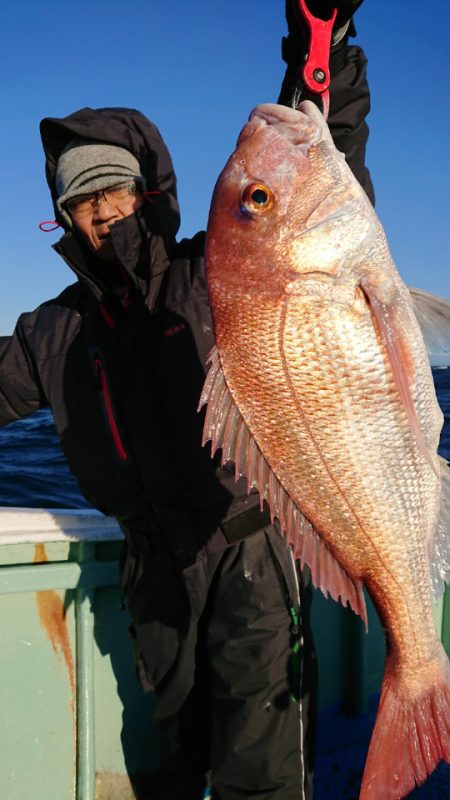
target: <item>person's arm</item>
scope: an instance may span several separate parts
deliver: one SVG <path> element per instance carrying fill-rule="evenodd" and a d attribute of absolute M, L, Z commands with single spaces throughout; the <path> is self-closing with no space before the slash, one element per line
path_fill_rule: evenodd
<path fill-rule="evenodd" d="M 352 16 L 363 0 L 308 0 L 308 7 L 313 14 L 328 20 L 334 7 L 339 10 L 334 24 L 330 59 L 330 108 L 328 123 L 332 136 L 337 148 L 344 153 L 348 164 L 370 199 L 374 204 L 374 191 L 369 172 L 365 164 L 365 151 L 369 131 L 366 121 L 366 117 L 370 109 L 370 96 L 366 73 L 367 60 L 361 48 L 349 45 L 348 38 L 356 34 Z M 283 39 L 283 58 L 287 65 L 278 103 L 291 106 L 295 95 L 296 86 L 307 51 L 307 32 L 299 19 L 297 0 L 286 0 L 286 17 L 288 25 L 288 36 Z"/>
<path fill-rule="evenodd" d="M 22 315 L 19 320 L 12 336 L 0 337 L 0 426 L 28 415 L 39 408 L 46 406 L 47 402 L 40 384 L 33 358 L 28 348 L 23 328 L 23 321 L 27 315 Z"/>

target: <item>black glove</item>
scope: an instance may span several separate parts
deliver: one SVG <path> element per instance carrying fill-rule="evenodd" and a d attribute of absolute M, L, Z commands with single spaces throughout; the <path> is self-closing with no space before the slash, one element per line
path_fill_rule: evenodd
<path fill-rule="evenodd" d="M 335 7 L 338 11 L 334 25 L 332 30 L 337 30 L 345 25 L 349 21 L 364 0 L 306 0 L 306 5 L 313 15 L 324 20 L 329 20 Z M 292 4 L 287 1 L 287 7 Z M 289 13 L 286 8 L 286 15 Z"/>
<path fill-rule="evenodd" d="M 352 17 L 364 0 L 306 0 L 306 4 L 310 12 L 319 19 L 327 20 L 331 18 L 332 12 L 336 8 L 338 12 L 333 26 L 332 46 L 338 43 L 346 34 L 354 36 L 356 32 L 353 25 Z M 307 22 L 303 19 L 299 10 L 297 0 L 286 0 L 286 18 L 288 26 L 289 37 L 298 38 Z"/>
<path fill-rule="evenodd" d="M 286 71 L 278 102 L 285 105 L 291 105 L 295 94 L 298 77 L 305 61 L 308 48 L 308 30 L 306 22 L 302 17 L 299 10 L 297 0 L 286 0 L 286 17 L 288 28 L 288 36 L 282 38 L 282 56 L 287 65 Z M 356 32 L 353 23 L 352 16 L 364 0 L 306 0 L 308 8 L 314 16 L 325 20 L 330 19 L 333 9 L 337 7 L 338 11 L 333 27 L 330 58 L 330 70 L 331 74 L 341 69 L 345 60 L 345 46 L 348 36 L 354 36 Z"/>

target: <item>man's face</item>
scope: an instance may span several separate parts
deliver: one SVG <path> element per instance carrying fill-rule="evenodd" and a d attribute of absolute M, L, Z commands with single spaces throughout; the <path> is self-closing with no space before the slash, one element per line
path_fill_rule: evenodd
<path fill-rule="evenodd" d="M 69 210 L 74 226 L 82 236 L 90 248 L 102 261 L 111 262 L 115 260 L 115 256 L 111 241 L 110 230 L 111 226 L 118 221 L 133 214 L 144 202 L 143 194 L 137 189 L 133 188 L 126 192 L 117 187 L 110 187 L 101 192 L 85 196 L 70 203 Z"/>

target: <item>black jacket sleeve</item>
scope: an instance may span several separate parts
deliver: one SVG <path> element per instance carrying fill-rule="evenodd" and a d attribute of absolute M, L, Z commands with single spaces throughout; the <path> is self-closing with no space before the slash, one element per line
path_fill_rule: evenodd
<path fill-rule="evenodd" d="M 331 60 L 330 107 L 329 116 L 327 120 L 336 148 L 345 154 L 346 161 L 373 204 L 375 200 L 373 187 L 369 171 L 365 165 L 365 155 L 369 129 L 366 121 L 366 117 L 370 110 L 370 95 L 366 72 L 367 68 L 367 60 L 361 47 L 345 45 L 334 69 Z"/>
<path fill-rule="evenodd" d="M 24 314 L 20 317 L 14 332 L 12 336 L 0 337 L 0 426 L 28 415 L 39 408 L 46 406 L 47 402 L 41 386 L 34 361 L 28 348 L 24 330 L 24 322 L 28 315 Z"/>

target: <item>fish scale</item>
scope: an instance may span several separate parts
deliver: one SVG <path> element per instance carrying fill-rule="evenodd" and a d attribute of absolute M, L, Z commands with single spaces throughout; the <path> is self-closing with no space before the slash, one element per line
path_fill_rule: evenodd
<path fill-rule="evenodd" d="M 321 448 L 327 455 L 327 463 L 333 463 L 333 475 L 339 475 L 338 463 L 342 461 L 345 467 L 349 459 L 356 460 L 356 451 L 353 441 L 359 444 L 362 436 L 376 444 L 380 439 L 379 423 L 383 422 L 384 436 L 390 443 L 390 450 L 393 454 L 391 470 L 398 475 L 398 454 L 404 452 L 403 440 L 395 447 L 395 429 L 390 430 L 385 403 L 374 408 L 364 407 L 360 416 L 353 415 L 344 431 L 340 432 L 347 404 L 342 399 L 343 392 L 352 405 L 356 405 L 353 389 L 355 382 L 336 380 L 336 360 L 328 358 L 329 349 L 326 345 L 326 336 L 308 336 L 308 330 L 318 332 L 317 318 L 313 316 L 313 324 L 308 324 L 307 314 L 302 309 L 297 313 L 292 310 L 291 314 L 301 320 L 302 338 L 294 334 L 292 347 L 295 353 L 301 353 L 303 360 L 299 365 L 291 358 L 291 372 L 298 375 L 295 390 L 302 413 L 308 420 L 308 425 L 318 443 L 325 433 L 322 424 L 322 416 L 326 417 L 328 424 L 326 433 L 329 439 Z M 242 350 L 231 350 L 223 362 L 226 378 L 229 384 L 236 387 L 235 398 L 257 440 L 261 441 L 258 431 L 263 431 L 265 445 L 264 451 L 283 485 L 299 487 L 306 479 L 299 469 L 297 453 L 304 454 L 308 446 L 309 434 L 299 428 L 295 404 L 292 400 L 290 386 L 283 376 L 274 369 L 274 365 L 280 366 L 282 360 L 275 358 L 278 334 L 273 329 L 273 340 L 266 338 L 268 354 L 264 362 L 261 351 L 252 371 L 248 366 L 242 375 L 242 364 L 248 364 Z M 314 383 L 309 392 L 303 376 L 302 364 L 315 363 Z M 264 389 L 275 384 L 281 400 L 276 418 L 271 403 L 271 392 Z M 318 488 L 314 482 L 309 481 L 304 491 L 310 499 L 320 489 L 319 501 L 326 493 L 322 483 Z M 374 385 L 378 385 L 383 376 L 380 369 L 373 383 L 369 381 L 365 387 L 359 382 L 360 391 L 369 395 Z M 287 479 L 278 465 L 280 459 L 285 462 L 290 452 L 291 456 Z M 242 316 L 242 331 L 256 329 L 250 318 Z M 369 486 L 359 502 L 370 502 L 375 487 Z M 298 442 L 292 441 L 289 428 L 294 417 Z M 350 467 L 350 475 L 342 477 L 347 487 L 359 465 Z M 376 486 L 382 473 L 382 465 L 375 459 L 374 465 L 377 469 Z M 273 421 L 273 440 L 269 438 L 267 421 L 271 416 Z M 363 445 L 361 460 L 366 461 L 371 449 Z M 243 342 L 245 334 L 241 334 L 235 326 L 236 341 Z M 378 428 L 376 437 L 370 435 L 371 422 Z M 342 371 L 344 375 L 348 370 L 342 356 Z M 325 470 L 316 464 L 316 470 L 325 476 Z M 393 498 L 400 501 L 404 495 L 401 491 Z M 307 456 L 309 478 L 312 458 Z M 265 334 L 258 325 L 258 336 L 264 338 Z M 366 380 L 367 372 L 363 368 L 360 378 Z M 253 351 L 250 340 L 245 350 Z M 379 511 L 374 507 L 374 515 L 379 518 Z M 265 398 L 268 404 L 265 408 L 261 405 Z M 330 493 L 334 492 L 335 483 L 331 484 Z M 388 386 L 393 393 L 392 380 Z M 379 499 L 376 507 L 383 506 Z M 333 426 L 333 415 L 337 424 Z M 289 341 L 284 344 L 289 349 Z M 340 346 L 341 357 L 344 351 Z"/>
<path fill-rule="evenodd" d="M 442 421 L 424 344 L 409 294 L 395 268 L 378 218 L 333 143 L 324 119 L 313 105 L 305 101 L 299 111 L 271 105 L 257 107 L 239 137 L 238 146 L 218 180 L 211 207 L 207 236 L 207 274 L 217 349 L 201 400 L 208 403 L 204 437 L 236 464 L 236 476 L 247 474 L 249 489 L 256 486 L 300 562 L 310 565 L 313 583 L 366 618 L 361 580 L 369 591 L 386 630 L 388 647 L 380 704 L 361 789 L 360 800 L 398 800 L 426 778 L 441 758 L 450 761 L 450 665 L 433 626 L 430 572 L 437 589 L 450 574 L 448 537 L 450 472 L 436 453 Z M 434 324 L 436 305 L 450 340 L 450 306 L 428 298 L 425 316 Z"/>
<path fill-rule="evenodd" d="M 239 349 L 234 348 L 222 359 L 225 378 L 230 385 L 236 386 L 235 399 L 258 442 L 264 441 L 264 452 L 278 478 L 318 530 L 334 531 L 332 550 L 344 548 L 339 561 L 354 571 L 377 572 L 377 564 L 370 564 L 366 550 L 361 563 L 361 550 L 370 532 L 370 542 L 376 545 L 378 559 L 398 563 L 398 574 L 404 572 L 405 555 L 401 532 L 408 530 L 409 540 L 422 539 L 424 526 L 435 523 L 436 481 L 429 469 L 417 469 L 422 458 L 410 432 L 406 417 L 378 345 L 371 322 L 367 320 L 364 333 L 359 330 L 358 337 L 347 329 L 345 339 L 340 341 L 337 335 L 342 326 L 335 324 L 329 309 L 323 309 L 328 322 L 320 324 L 320 314 L 302 301 L 295 305 L 291 298 L 284 328 L 289 332 L 282 337 L 284 356 L 289 363 L 289 382 L 280 367 L 283 361 L 275 356 L 281 335 L 274 325 L 271 338 L 254 325 L 254 302 L 246 312 L 241 306 L 240 326 L 234 326 L 235 342 L 246 341 L 246 349 L 253 350 L 248 331 L 258 330 L 258 337 L 267 343 L 267 356 L 260 350 L 253 371 Z M 414 577 L 413 594 L 417 593 L 416 581 L 427 588 L 428 568 L 425 556 L 417 546 L 410 551 L 417 561 L 410 573 Z M 414 635 L 404 627 L 403 596 L 397 597 L 389 586 L 395 611 L 386 607 L 385 613 L 403 620 L 402 633 L 405 643 Z M 355 360 L 352 348 L 346 359 L 346 343 L 363 341 L 364 358 L 377 364 L 377 370 L 367 371 L 365 361 Z M 364 528 L 358 539 L 358 526 L 342 524 L 355 508 L 364 509 Z M 278 416 L 274 417 L 271 392 L 264 391 L 264 386 L 277 386 L 277 397 L 281 399 Z M 311 451 L 316 444 L 326 456 L 325 465 L 317 464 Z M 435 635 L 429 602 L 428 617 L 422 621 L 433 641 Z M 329 340 L 334 341 L 340 360 L 330 357 Z M 390 442 L 382 461 L 378 455 L 384 440 Z M 307 425 L 306 431 L 299 421 L 297 402 Z M 355 386 L 366 401 L 361 405 L 354 393 Z M 410 452 L 405 452 L 405 431 L 410 441 Z M 341 503 L 336 502 L 340 487 L 345 487 Z M 295 439 L 288 427 L 295 417 Z M 416 653 L 418 662 L 425 656 L 422 649 Z M 333 516 L 324 519 L 326 509 L 333 512 Z M 309 373 L 310 384 L 304 381 L 305 370 Z M 378 401 L 372 402 L 374 387 Z M 272 421 L 271 432 L 267 426 L 268 418 Z M 351 414 L 344 414 L 350 404 Z M 421 477 L 423 486 L 416 486 Z M 328 422 L 323 428 L 323 416 Z M 243 376 L 242 364 L 247 367 Z"/>

